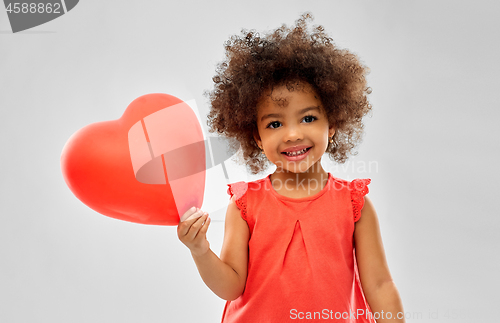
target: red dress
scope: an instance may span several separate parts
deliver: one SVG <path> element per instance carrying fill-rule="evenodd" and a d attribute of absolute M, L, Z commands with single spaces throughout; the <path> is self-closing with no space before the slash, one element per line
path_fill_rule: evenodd
<path fill-rule="evenodd" d="M 247 222 L 250 231 L 248 273 L 245 289 L 241 296 L 233 301 L 227 301 L 223 313 L 222 322 L 227 323 L 266 323 L 295 322 L 304 320 L 322 322 L 330 320 L 337 322 L 375 322 L 371 316 L 371 311 L 363 295 L 355 261 L 353 238 L 355 222 L 359 219 L 370 179 L 356 179 L 350 182 L 334 177 L 328 172 L 328 182 L 318 194 L 301 198 L 291 198 L 278 194 L 272 186 L 270 176 L 249 183 L 239 182 L 229 185 L 228 194 L 236 196 L 236 204 L 241 211 L 242 218 Z"/>

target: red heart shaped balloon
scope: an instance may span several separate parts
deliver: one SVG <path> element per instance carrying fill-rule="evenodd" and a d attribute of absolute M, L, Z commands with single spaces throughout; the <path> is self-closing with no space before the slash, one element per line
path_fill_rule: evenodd
<path fill-rule="evenodd" d="M 162 225 L 177 225 L 181 216 L 192 206 L 201 207 L 204 193 L 206 164 L 202 129 L 192 109 L 183 101 L 173 96 L 165 94 L 148 94 L 135 99 L 128 107 L 120 119 L 91 124 L 81 129 L 71 136 L 63 149 L 61 160 L 62 173 L 68 186 L 75 196 L 92 209 L 106 216 L 136 223 Z"/>

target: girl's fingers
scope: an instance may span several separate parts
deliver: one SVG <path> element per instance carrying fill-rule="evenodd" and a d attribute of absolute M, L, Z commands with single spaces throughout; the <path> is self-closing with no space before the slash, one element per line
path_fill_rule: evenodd
<path fill-rule="evenodd" d="M 179 237 L 182 237 L 186 235 L 190 230 L 190 229 L 195 222 L 199 219 L 199 216 L 201 216 L 202 212 L 201 210 L 197 209 L 197 211 L 192 214 L 189 219 L 188 219 L 183 222 L 179 223 L 178 228 L 178 233 Z"/>
<path fill-rule="evenodd" d="M 194 220 L 194 223 L 190 226 L 189 230 L 186 234 L 185 236 L 189 242 L 195 238 L 199 231 L 202 227 L 208 215 L 206 212 L 206 214 L 192 220 Z"/>
<path fill-rule="evenodd" d="M 200 209 L 198 209 L 198 210 L 188 217 L 185 221 L 199 218 L 200 217 L 203 215 L 203 211 Z"/>
<path fill-rule="evenodd" d="M 181 222 L 183 222 L 190 218 L 192 215 L 196 213 L 199 209 L 193 206 L 193 207 L 188 210 L 181 216 L 180 221 Z"/>
<path fill-rule="evenodd" d="M 212 218 L 208 217 L 208 213 L 205 214 L 206 218 L 205 222 L 200 229 L 196 237 L 197 239 L 198 237 L 199 236 L 205 236 L 211 221 L 211 219 Z"/>

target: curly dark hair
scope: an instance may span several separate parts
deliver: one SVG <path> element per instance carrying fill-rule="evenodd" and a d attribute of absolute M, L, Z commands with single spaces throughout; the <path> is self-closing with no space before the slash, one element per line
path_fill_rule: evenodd
<path fill-rule="evenodd" d="M 330 125 L 335 127 L 334 143 L 328 146 L 326 152 L 332 160 L 343 163 L 348 159 L 348 154 L 357 155 L 354 149 L 362 139 L 364 125 L 361 119 L 372 109 L 367 97 L 371 90 L 367 85 L 365 77 L 370 70 L 360 62 L 356 55 L 345 49 L 338 48 L 324 30 L 323 26 L 313 26 L 312 31 L 308 30 L 307 21 L 314 18 L 308 12 L 301 15 L 292 29 L 284 25 L 262 36 L 254 30 L 242 29 L 241 35 L 233 35 L 225 44 L 225 59 L 217 65 L 216 74 L 213 78 L 214 90 L 205 92 L 211 102 L 211 107 L 207 122 L 210 133 L 217 132 L 230 140 L 228 153 L 232 155 L 239 150 L 241 144 L 243 158 L 235 161 L 245 164 L 252 174 L 257 174 L 269 166 L 268 161 L 255 142 L 253 135 L 257 128 L 257 104 L 265 91 L 281 85 L 286 85 L 289 90 L 298 82 L 308 82 L 320 97 Z"/>

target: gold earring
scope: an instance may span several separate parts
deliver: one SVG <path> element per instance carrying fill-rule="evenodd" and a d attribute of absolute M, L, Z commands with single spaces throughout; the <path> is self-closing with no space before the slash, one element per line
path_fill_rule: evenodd
<path fill-rule="evenodd" d="M 330 139 L 330 143 L 333 143 L 333 135 Z"/>

